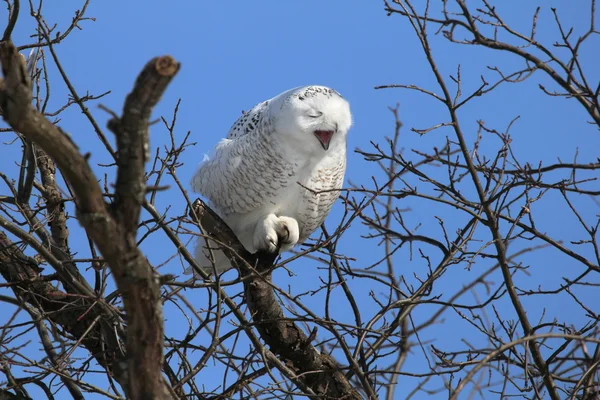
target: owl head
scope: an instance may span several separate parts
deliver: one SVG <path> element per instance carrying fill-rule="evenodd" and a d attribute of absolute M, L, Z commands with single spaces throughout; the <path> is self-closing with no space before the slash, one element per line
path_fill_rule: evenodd
<path fill-rule="evenodd" d="M 323 153 L 340 146 L 345 146 L 347 133 L 352 122 L 349 104 L 338 92 L 330 88 L 322 86 L 306 86 L 289 90 L 272 99 L 269 103 L 270 119 L 274 125 L 275 131 L 295 144 L 303 147 L 297 149 L 312 152 Z"/>

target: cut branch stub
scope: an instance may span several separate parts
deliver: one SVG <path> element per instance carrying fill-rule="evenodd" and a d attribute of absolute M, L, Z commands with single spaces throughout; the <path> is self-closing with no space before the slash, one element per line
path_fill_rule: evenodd
<path fill-rule="evenodd" d="M 128 377 L 125 389 L 130 399 L 173 399 L 172 391 L 161 374 L 164 331 L 159 282 L 146 258 L 137 247 L 135 237 L 140 209 L 145 191 L 144 173 L 145 153 L 148 147 L 148 133 L 149 119 L 152 109 L 180 67 L 170 56 L 152 59 L 143 69 L 125 103 L 123 115 L 120 119 L 117 144 L 119 153 L 116 194 L 117 201 L 112 213 L 108 210 L 98 181 L 83 155 L 67 134 L 49 121 L 31 105 L 31 88 L 23 60 L 11 42 L 2 42 L 0 46 L 0 58 L 5 78 L 0 89 L 0 103 L 4 118 L 11 126 L 43 149 L 57 164 L 63 176 L 70 185 L 75 195 L 78 218 L 110 267 L 119 290 L 122 294 L 127 315 L 127 369 Z"/>
<path fill-rule="evenodd" d="M 152 109 L 157 104 L 165 89 L 179 69 L 179 64 L 171 56 L 163 56 L 151 60 L 137 78 L 133 91 L 126 98 L 123 110 L 123 116 L 119 119 L 113 118 L 108 125 L 115 135 L 117 140 L 118 156 L 117 163 L 118 167 L 115 196 L 116 196 L 114 209 L 117 218 L 127 232 L 135 236 L 145 193 L 145 164 L 148 158 L 149 145 L 148 128 L 149 120 Z"/>

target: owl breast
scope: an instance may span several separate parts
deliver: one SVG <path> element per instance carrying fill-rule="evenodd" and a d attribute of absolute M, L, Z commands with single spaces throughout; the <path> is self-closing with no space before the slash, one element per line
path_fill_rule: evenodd
<path fill-rule="evenodd" d="M 288 216 L 297 220 L 300 231 L 300 242 L 306 240 L 323 222 L 340 194 L 339 190 L 342 187 L 346 165 L 345 153 L 325 158 L 314 164 L 309 163 L 298 170 L 291 188 L 285 192 L 284 198 L 280 199 L 279 205 L 274 213 L 279 216 Z"/>

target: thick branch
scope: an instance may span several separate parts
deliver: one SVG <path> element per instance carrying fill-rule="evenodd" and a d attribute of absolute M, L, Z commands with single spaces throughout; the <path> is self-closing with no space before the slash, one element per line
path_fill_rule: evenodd
<path fill-rule="evenodd" d="M 104 202 L 101 189 L 87 161 L 66 133 L 52 124 L 31 106 L 31 88 L 22 59 L 11 42 L 3 42 L 0 48 L 0 58 L 5 79 L 0 91 L 0 102 L 6 122 L 41 147 L 57 164 L 66 180 L 70 183 L 75 194 L 79 220 L 100 251 L 110 267 L 123 298 L 128 317 L 127 340 L 127 351 L 129 382 L 126 392 L 131 399 L 170 399 L 172 395 L 161 374 L 163 338 L 163 321 L 159 285 L 147 260 L 137 247 L 134 235 L 132 235 L 130 218 L 124 225 L 110 213 Z M 140 118 L 149 116 L 151 110 L 170 80 L 178 70 L 178 65 L 170 56 L 152 59 L 143 70 L 130 97 L 152 93 L 143 100 L 128 99 L 127 104 L 139 106 L 128 110 L 125 115 L 140 113 Z M 122 144 L 127 147 L 118 150 L 122 154 L 142 154 L 148 144 L 139 141 Z M 142 179 L 138 175 L 144 172 L 135 166 L 124 174 L 139 183 Z M 126 196 L 118 204 L 128 204 L 130 199 Z M 142 86 L 155 89 L 145 91 Z M 137 145 L 143 149 L 132 150 Z M 147 131 L 140 135 L 147 138 Z M 142 129 L 147 130 L 147 121 Z"/>
<path fill-rule="evenodd" d="M 9 20 L 4 32 L 2 39 L 3 42 L 10 39 L 13 30 L 16 24 L 18 18 L 20 7 L 20 0 L 15 0 L 12 6 L 12 8 L 8 2 L 9 16 Z"/>
<path fill-rule="evenodd" d="M 146 67 L 138 77 L 133 90 L 126 99 L 123 111 L 123 116 L 119 119 L 114 118 L 109 121 L 109 127 L 115 134 L 117 138 L 118 156 L 117 162 L 118 166 L 116 189 L 115 214 L 126 231 L 135 235 L 145 194 L 145 163 L 148 158 L 149 145 L 148 128 L 149 120 L 152 109 L 158 102 L 162 94 L 173 77 L 179 69 L 179 64 L 169 57 L 162 57 L 153 60 L 150 68 Z"/>
<path fill-rule="evenodd" d="M 318 395 L 327 398 L 361 399 L 359 393 L 350 385 L 341 368 L 333 358 L 326 354 L 318 352 L 302 330 L 291 320 L 286 318 L 276 298 L 271 279 L 272 268 L 277 255 L 261 252 L 250 254 L 242 245 L 228 226 L 206 205 L 199 200 L 196 200 L 192 217 L 198 220 L 208 234 L 223 244 L 222 248 L 232 263 L 239 270 L 244 282 L 247 303 L 256 327 L 261 337 L 274 353 L 278 355 L 283 362 L 294 371 L 298 379 Z"/>
<path fill-rule="evenodd" d="M 35 261 L 23 253 L 18 246 L 11 242 L 4 233 L 0 231 L 0 273 L 6 281 L 13 284 L 12 288 L 16 296 L 32 305 L 50 320 L 64 328 L 70 335 L 81 340 L 82 345 L 94 356 L 99 365 L 107 369 L 120 384 L 126 386 L 125 378 L 127 374 L 119 368 L 125 359 L 125 355 L 121 351 L 120 337 L 116 334 L 120 319 L 116 310 L 112 313 L 108 313 L 104 307 L 93 306 L 93 299 L 82 297 L 72 297 L 57 288 L 49 282 L 39 278 L 40 269 Z M 89 332 L 89 327 L 96 318 L 100 321 Z"/>

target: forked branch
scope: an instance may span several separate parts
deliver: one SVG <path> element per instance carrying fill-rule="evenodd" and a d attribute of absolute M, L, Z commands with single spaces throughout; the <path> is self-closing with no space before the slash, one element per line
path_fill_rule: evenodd
<path fill-rule="evenodd" d="M 111 121 L 110 126 L 118 136 L 119 166 L 115 206 L 112 211 L 106 204 L 96 177 L 84 156 L 66 133 L 49 121 L 31 105 L 32 95 L 30 82 L 23 61 L 16 48 L 9 40 L 0 44 L 0 58 L 5 79 L 0 89 L 0 105 L 5 120 L 16 130 L 42 148 L 56 163 L 75 194 L 78 218 L 110 267 L 123 298 L 128 318 L 127 337 L 128 383 L 125 388 L 130 399 L 166 399 L 173 398 L 171 391 L 161 374 L 163 342 L 163 320 L 159 284 L 149 263 L 137 247 L 135 237 L 140 209 L 145 191 L 144 174 L 145 153 L 148 147 L 148 119 L 153 108 L 179 68 L 179 64 L 169 56 L 155 58 L 148 63 L 138 78 L 132 93 L 128 96 L 122 118 Z"/>

